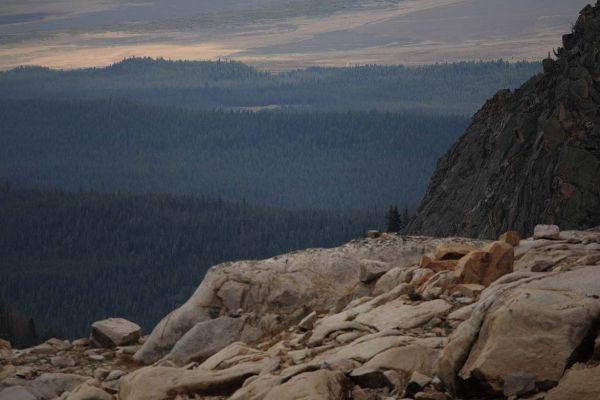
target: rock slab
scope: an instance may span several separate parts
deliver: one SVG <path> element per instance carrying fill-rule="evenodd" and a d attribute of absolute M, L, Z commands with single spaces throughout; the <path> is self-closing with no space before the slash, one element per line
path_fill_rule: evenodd
<path fill-rule="evenodd" d="M 110 318 L 105 320 L 94 322 L 92 325 L 92 330 L 90 339 L 93 344 L 98 347 L 107 347 L 124 346 L 136 343 L 140 337 L 141 333 L 141 327 L 138 325 L 132 322 L 122 318 Z"/>

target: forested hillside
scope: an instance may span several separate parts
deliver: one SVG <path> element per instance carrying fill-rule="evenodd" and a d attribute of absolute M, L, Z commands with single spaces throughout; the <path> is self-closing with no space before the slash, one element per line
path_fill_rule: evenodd
<path fill-rule="evenodd" d="M 123 99 L 157 105 L 171 105 L 205 109 L 224 108 L 289 107 L 321 111 L 372 110 L 406 110 L 437 114 L 452 114 L 471 115 L 481 103 L 501 88 L 515 88 L 541 69 L 540 63 L 470 62 L 413 67 L 372 65 L 343 68 L 312 68 L 277 74 L 261 72 L 239 62 L 202 62 L 157 60 L 136 58 L 125 60 L 110 67 L 67 71 L 59 71 L 35 67 L 20 68 L 0 73 L 0 98 L 21 99 L 39 98 L 48 99 L 91 99 L 104 98 Z"/>
<path fill-rule="evenodd" d="M 202 279 L 208 267 L 223 261 L 264 258 L 296 249 L 334 246 L 363 235 L 366 229 L 384 226 L 383 210 L 346 212 L 300 211 L 251 206 L 244 202 L 231 203 L 204 197 L 162 195 L 102 194 L 92 191 L 69 193 L 57 190 L 23 189 L 2 183 L 0 192 L 0 297 L 11 303 L 17 304 L 42 327 L 59 327 L 67 335 L 86 335 L 91 321 L 117 315 L 132 319 L 149 329 L 164 314 L 187 298 Z"/>
<path fill-rule="evenodd" d="M 497 62 L 438 65 L 413 68 L 398 66 L 368 66 L 344 68 L 312 68 L 279 74 L 266 73 L 237 62 L 178 62 L 131 58 L 107 68 L 66 71 L 27 67 L 0 73 L 0 182 L 13 182 L 0 188 L 0 300 L 4 299 L 31 342 L 39 333 L 29 328 L 30 315 L 41 329 L 59 327 L 68 335 L 85 335 L 91 321 L 118 314 L 150 328 L 162 315 L 183 301 L 202 279 L 207 268 L 222 261 L 267 257 L 295 249 L 333 246 L 364 234 L 365 229 L 385 227 L 385 211 L 392 205 L 412 207 L 420 201 L 437 160 L 468 126 L 470 112 L 499 88 L 516 86 L 540 68 L 538 64 Z M 60 188 L 56 190 L 26 189 L 22 187 Z"/>
<path fill-rule="evenodd" d="M 161 192 L 213 195 L 232 200 L 245 199 L 251 203 L 291 207 L 341 209 L 383 208 L 393 204 L 416 204 L 423 194 L 436 161 L 467 126 L 468 118 L 453 116 L 432 116 L 374 111 L 368 112 L 264 112 L 198 111 L 142 106 L 123 101 L 33 101 L 0 101 L 0 179 L 25 184 L 49 185 L 75 190 L 80 188 L 106 191 Z"/>

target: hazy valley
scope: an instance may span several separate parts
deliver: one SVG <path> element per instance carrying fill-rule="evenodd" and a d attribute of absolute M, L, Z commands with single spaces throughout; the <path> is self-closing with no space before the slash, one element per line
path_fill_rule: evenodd
<path fill-rule="evenodd" d="M 420 0 L 359 1 L 267 0 L 207 2 L 187 1 L 26 1 L 0 4 L 0 84 L 0 400 L 492 400 L 598 400 L 600 388 L 600 7 L 563 1 Z"/>

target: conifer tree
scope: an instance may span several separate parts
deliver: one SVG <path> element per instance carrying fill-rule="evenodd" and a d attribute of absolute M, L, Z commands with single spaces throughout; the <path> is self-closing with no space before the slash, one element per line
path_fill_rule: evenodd
<path fill-rule="evenodd" d="M 387 232 L 393 233 L 394 232 L 398 232 L 401 230 L 402 224 L 401 218 L 397 206 L 390 206 L 388 210 L 387 217 Z"/>
<path fill-rule="evenodd" d="M 410 218 L 408 208 L 406 205 L 405 207 L 402 218 L 402 227 L 406 227 L 409 223 L 410 222 Z"/>

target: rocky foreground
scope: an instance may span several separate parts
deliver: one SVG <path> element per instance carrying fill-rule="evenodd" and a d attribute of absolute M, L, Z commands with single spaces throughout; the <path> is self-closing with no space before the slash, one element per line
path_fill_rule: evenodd
<path fill-rule="evenodd" d="M 140 337 L 140 327 L 126 320 L 111 319 L 94 323 L 90 337 L 69 342 L 54 339 L 30 349 L 12 350 L 8 342 L 0 342 L 0 400 L 61 399 L 65 400 L 262 399 L 402 399 L 438 400 L 463 398 L 560 399 L 600 400 L 600 229 L 560 232 L 556 226 L 537 226 L 534 237 L 521 241 L 515 232 L 508 232 L 493 242 L 454 238 L 406 237 L 377 233 L 334 249 L 300 251 L 262 261 L 227 263 L 212 268 L 194 295 L 185 304 L 165 317 L 148 337 Z"/>

